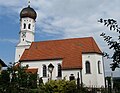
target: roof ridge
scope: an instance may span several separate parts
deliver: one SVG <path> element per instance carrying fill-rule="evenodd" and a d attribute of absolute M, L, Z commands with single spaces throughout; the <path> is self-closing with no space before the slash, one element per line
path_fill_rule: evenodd
<path fill-rule="evenodd" d="M 70 40 L 79 39 L 83 39 L 92 38 L 94 37 L 84 37 L 80 38 L 71 38 L 59 39 L 53 40 L 49 40 L 37 41 L 31 43 L 34 43 L 42 42 L 46 42 L 59 41 Z"/>
<path fill-rule="evenodd" d="M 94 42 L 93 44 L 94 40 L 95 39 L 91 38 L 91 41 L 94 52 L 95 51 L 94 47 L 95 49 L 94 44 Z"/>
<path fill-rule="evenodd" d="M 96 50 L 95 46 L 97 46 L 100 51 L 101 51 L 95 40 L 92 38 L 91 38 L 93 49 L 95 52 Z"/>

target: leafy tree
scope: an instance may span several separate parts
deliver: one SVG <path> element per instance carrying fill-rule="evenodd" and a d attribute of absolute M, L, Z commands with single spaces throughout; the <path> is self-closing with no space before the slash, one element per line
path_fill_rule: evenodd
<path fill-rule="evenodd" d="M 37 74 L 35 73 L 28 73 L 29 80 L 28 81 L 28 87 L 32 89 L 38 88 L 37 87 Z"/>
<path fill-rule="evenodd" d="M 37 73 L 30 73 L 26 72 L 26 69 L 28 69 L 28 66 L 25 66 L 23 67 L 19 65 L 17 66 L 14 64 L 10 64 L 7 69 L 8 70 L 2 71 L 2 72 L 0 76 L 0 93 L 29 93 L 28 89 L 29 90 L 31 88 L 37 88 Z M 25 92 L 26 91 L 28 92 Z"/>
<path fill-rule="evenodd" d="M 2 72 L 0 76 L 0 93 L 4 93 L 2 92 L 7 90 L 5 89 L 8 88 L 10 79 L 9 77 L 9 73 L 5 70 L 3 71 Z"/>
<path fill-rule="evenodd" d="M 120 93 L 120 78 L 116 77 L 117 78 L 113 78 L 113 82 L 114 80 L 113 85 L 113 86 L 116 92 L 116 93 Z"/>
<path fill-rule="evenodd" d="M 118 25 L 116 20 L 112 19 L 105 20 L 101 18 L 101 19 L 97 21 L 104 24 L 104 26 L 110 27 L 108 28 L 112 31 L 114 31 L 118 33 L 118 37 L 117 40 L 113 40 L 113 37 L 105 34 L 106 33 L 103 33 L 99 36 L 102 36 L 105 42 L 107 42 L 107 43 L 109 47 L 109 49 L 113 49 L 113 51 L 114 51 L 112 56 L 110 57 L 111 56 L 106 53 L 104 53 L 105 58 L 107 55 L 107 58 L 111 59 L 114 61 L 110 64 L 111 66 L 112 71 L 113 71 L 117 68 L 119 68 L 120 60 L 120 27 Z"/>

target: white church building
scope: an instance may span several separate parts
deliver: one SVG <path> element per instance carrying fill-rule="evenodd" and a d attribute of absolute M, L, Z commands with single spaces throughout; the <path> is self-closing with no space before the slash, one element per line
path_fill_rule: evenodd
<path fill-rule="evenodd" d="M 34 41 L 35 29 L 35 25 L 37 14 L 34 9 L 29 6 L 31 5 L 28 5 L 28 7 L 22 9 L 20 13 L 20 33 L 19 31 L 20 38 L 19 42 L 16 47 L 15 62 L 20 62 L 22 67 L 23 66 L 28 65 L 29 67 L 27 68 L 31 71 L 36 71 L 40 78 L 41 76 L 42 78 L 44 83 L 48 81 L 50 79 L 54 80 L 66 78 L 66 80 L 69 80 L 71 75 L 75 77 L 75 80 L 77 80 L 78 74 L 80 78 L 80 82 L 81 82 L 86 86 L 90 87 L 94 86 L 99 87 L 105 87 L 104 71 L 103 60 L 102 52 L 101 51 L 93 38 L 93 37 L 74 38 L 58 40 L 52 40 L 36 42 Z M 52 66 L 53 68 L 51 72 L 49 66 Z"/>

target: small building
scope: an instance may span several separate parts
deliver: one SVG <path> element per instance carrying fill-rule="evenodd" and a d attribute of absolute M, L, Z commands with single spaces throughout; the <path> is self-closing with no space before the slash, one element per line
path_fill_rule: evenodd
<path fill-rule="evenodd" d="M 2 67 L 7 67 L 7 66 L 0 58 L 0 73 L 1 75 Z"/>

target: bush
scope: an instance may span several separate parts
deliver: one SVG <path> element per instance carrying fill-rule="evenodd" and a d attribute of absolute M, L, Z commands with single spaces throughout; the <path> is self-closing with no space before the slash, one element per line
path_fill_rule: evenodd
<path fill-rule="evenodd" d="M 40 86 L 40 89 L 45 91 L 43 92 L 46 93 L 74 93 L 72 92 L 77 93 L 74 91 L 77 91 L 76 86 L 77 88 L 75 81 L 74 80 L 70 81 L 62 80 L 52 80 Z"/>

